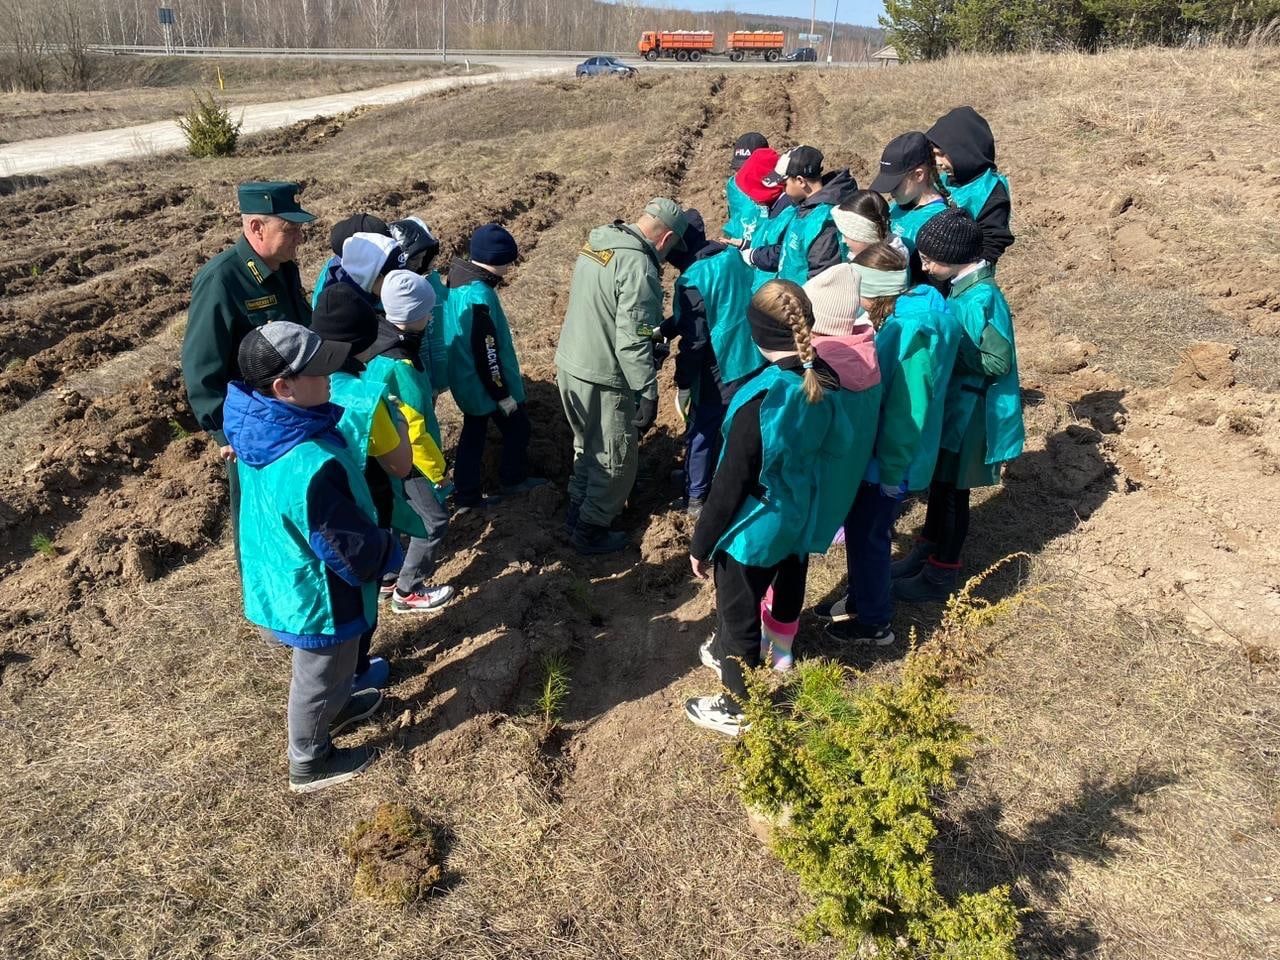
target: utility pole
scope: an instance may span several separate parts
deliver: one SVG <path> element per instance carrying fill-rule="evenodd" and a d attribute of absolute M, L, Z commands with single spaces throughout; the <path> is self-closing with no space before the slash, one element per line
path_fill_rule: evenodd
<path fill-rule="evenodd" d="M 445 14 L 446 0 L 441 0 L 441 23 L 440 27 L 441 33 L 441 47 L 442 61 L 447 63 L 446 23 L 445 18 Z"/>
<path fill-rule="evenodd" d="M 830 35 L 828 39 L 828 54 L 826 59 L 828 64 L 831 64 L 833 60 L 834 44 L 834 38 L 838 14 L 839 0 L 835 0 L 835 4 L 832 18 Z"/>
<path fill-rule="evenodd" d="M 815 30 L 816 20 L 816 10 L 817 0 L 813 0 L 811 11 L 811 21 L 809 33 L 811 37 Z"/>

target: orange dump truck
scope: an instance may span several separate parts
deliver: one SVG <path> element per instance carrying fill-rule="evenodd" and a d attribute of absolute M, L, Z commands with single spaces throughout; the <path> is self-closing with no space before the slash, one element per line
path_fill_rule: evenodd
<path fill-rule="evenodd" d="M 644 31 L 638 44 L 638 51 L 646 60 L 654 61 L 660 58 L 673 58 L 680 61 L 698 61 L 709 56 L 727 55 L 731 60 L 740 61 L 749 56 L 759 56 L 770 62 L 780 59 L 784 44 L 784 33 L 768 31 L 736 31 L 729 34 L 724 49 L 717 49 L 715 37 L 711 31 Z"/>

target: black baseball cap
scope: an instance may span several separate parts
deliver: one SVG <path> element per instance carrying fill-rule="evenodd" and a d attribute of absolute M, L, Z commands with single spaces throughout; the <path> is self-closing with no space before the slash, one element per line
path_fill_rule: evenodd
<path fill-rule="evenodd" d="M 769 147 L 768 139 L 760 132 L 750 132 L 742 135 L 735 141 L 731 169 L 735 172 L 740 169 L 753 152 L 758 149 Z"/>
<path fill-rule="evenodd" d="M 350 344 L 326 340 L 313 331 L 292 322 L 278 321 L 253 328 L 243 339 L 238 349 L 237 360 L 246 383 L 264 393 L 276 378 L 299 376 L 325 376 L 340 370 L 350 351 Z"/>
<path fill-rule="evenodd" d="M 776 186 L 789 177 L 803 176 L 808 179 L 818 179 L 822 176 L 824 157 L 821 151 L 811 146 L 799 146 L 785 153 L 781 156 L 773 174 L 764 178 L 762 182 L 767 186 Z"/>
<path fill-rule="evenodd" d="M 912 131 L 895 138 L 887 145 L 882 154 L 879 172 L 869 187 L 872 191 L 884 194 L 891 193 L 906 175 L 918 167 L 931 161 L 933 156 L 929 142 L 922 132 Z"/>
<path fill-rule="evenodd" d="M 336 256 L 341 257 L 344 242 L 355 234 L 360 232 L 371 233 L 387 236 L 392 235 L 387 223 L 375 215 L 365 212 L 357 212 L 335 224 L 330 233 L 331 248 Z"/>
<path fill-rule="evenodd" d="M 326 339 L 349 345 L 350 355 L 363 364 L 403 340 L 402 333 L 379 315 L 362 293 L 351 284 L 339 281 L 329 283 L 322 291 L 312 315 L 311 330 Z"/>

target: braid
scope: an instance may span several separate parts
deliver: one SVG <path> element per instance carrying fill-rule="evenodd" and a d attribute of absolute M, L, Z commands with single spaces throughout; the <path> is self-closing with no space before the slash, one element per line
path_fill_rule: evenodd
<path fill-rule="evenodd" d="M 811 340 L 811 307 L 800 288 L 783 290 L 780 301 L 783 311 L 783 318 L 791 330 L 799 357 L 804 365 L 803 376 L 806 399 L 811 405 L 820 402 L 825 392 L 812 365 L 816 356 Z"/>
<path fill-rule="evenodd" d="M 950 191 L 942 184 L 941 173 L 934 157 L 931 155 L 927 165 L 927 176 L 934 189 L 943 199 L 949 207 L 954 205 L 951 199 Z"/>

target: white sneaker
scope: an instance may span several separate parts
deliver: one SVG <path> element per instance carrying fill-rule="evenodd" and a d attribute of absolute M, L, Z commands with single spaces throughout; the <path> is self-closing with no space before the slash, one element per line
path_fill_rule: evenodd
<path fill-rule="evenodd" d="M 842 597 L 841 599 L 830 604 L 814 608 L 813 613 L 818 619 L 832 623 L 838 623 L 853 619 L 854 615 L 849 613 L 847 609 L 847 597 Z"/>
<path fill-rule="evenodd" d="M 743 715 L 739 712 L 730 710 L 723 696 L 706 696 L 688 699 L 685 704 L 685 715 L 693 724 L 734 738 L 748 726 L 743 721 Z"/>
<path fill-rule="evenodd" d="M 432 612 L 447 604 L 455 595 L 454 587 L 448 585 L 438 586 L 419 584 L 409 595 L 403 595 L 397 590 L 392 594 L 391 607 L 394 614 Z"/>
<path fill-rule="evenodd" d="M 715 640 L 714 631 L 711 636 L 699 647 L 699 656 L 701 664 L 715 672 L 718 679 L 722 679 L 722 667 L 720 661 L 716 659 L 712 651 Z"/>

